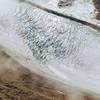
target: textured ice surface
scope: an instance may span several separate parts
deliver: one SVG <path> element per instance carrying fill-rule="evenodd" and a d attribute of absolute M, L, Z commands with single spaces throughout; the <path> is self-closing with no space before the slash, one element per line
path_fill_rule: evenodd
<path fill-rule="evenodd" d="M 53 78 L 61 81 L 65 83 L 66 84 L 70 84 L 83 88 L 89 89 L 100 92 L 100 72 L 99 68 L 100 64 L 100 41 L 99 32 L 91 28 L 78 23 L 73 21 L 56 16 L 35 8 L 26 4 L 20 4 L 11 0 L 8 4 L 7 2 L 10 0 L 3 0 L 6 2 L 0 1 L 0 5 L 2 5 L 2 9 L 0 13 L 0 45 L 1 45 L 11 51 L 14 56 L 20 63 L 30 65 L 31 70 L 35 71 L 36 70 L 40 75 L 40 72 L 44 72 L 43 74 L 47 75 Z M 7 4 L 5 8 L 4 9 L 3 5 Z"/>

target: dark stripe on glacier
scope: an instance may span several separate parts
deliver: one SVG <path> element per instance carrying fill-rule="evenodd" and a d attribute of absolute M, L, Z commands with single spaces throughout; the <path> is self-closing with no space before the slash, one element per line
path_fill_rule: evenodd
<path fill-rule="evenodd" d="M 39 5 L 35 3 L 25 0 L 19 0 L 19 1 L 27 3 L 32 6 L 36 7 L 42 10 L 47 12 L 58 16 L 61 17 L 69 19 L 73 21 L 75 21 L 82 24 L 90 27 L 96 30 L 100 31 L 100 27 L 94 24 L 90 23 L 86 21 L 81 20 L 74 17 L 63 14 L 58 12 L 51 9 L 46 8 Z"/>

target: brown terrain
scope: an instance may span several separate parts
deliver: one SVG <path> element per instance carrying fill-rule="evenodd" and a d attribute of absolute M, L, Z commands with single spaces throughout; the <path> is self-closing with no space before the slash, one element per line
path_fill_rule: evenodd
<path fill-rule="evenodd" d="M 55 88 L 54 90 L 54 86 L 53 83 L 49 82 L 44 78 L 33 73 L 27 69 L 23 67 L 15 61 L 9 56 L 4 53 L 5 52 L 0 52 L 0 100 L 65 100 L 66 98 L 66 97 L 62 92 L 58 91 Z"/>
<path fill-rule="evenodd" d="M 44 78 L 41 76 L 37 75 L 33 73 L 29 70 L 25 68 L 12 59 L 12 58 L 5 53 L 1 51 L 0 52 L 0 100 L 100 100 L 100 99 L 99 95 L 96 95 L 92 93 L 83 92 L 79 90 L 75 90 L 74 88 L 70 89 L 71 88 L 66 88 L 66 90 L 67 92 L 62 91 L 61 89 L 57 89 L 57 86 L 55 86 L 54 82 L 51 80 Z"/>
<path fill-rule="evenodd" d="M 98 20 L 100 20 L 100 0 L 93 0 L 95 7 L 98 12 L 96 18 Z"/>

